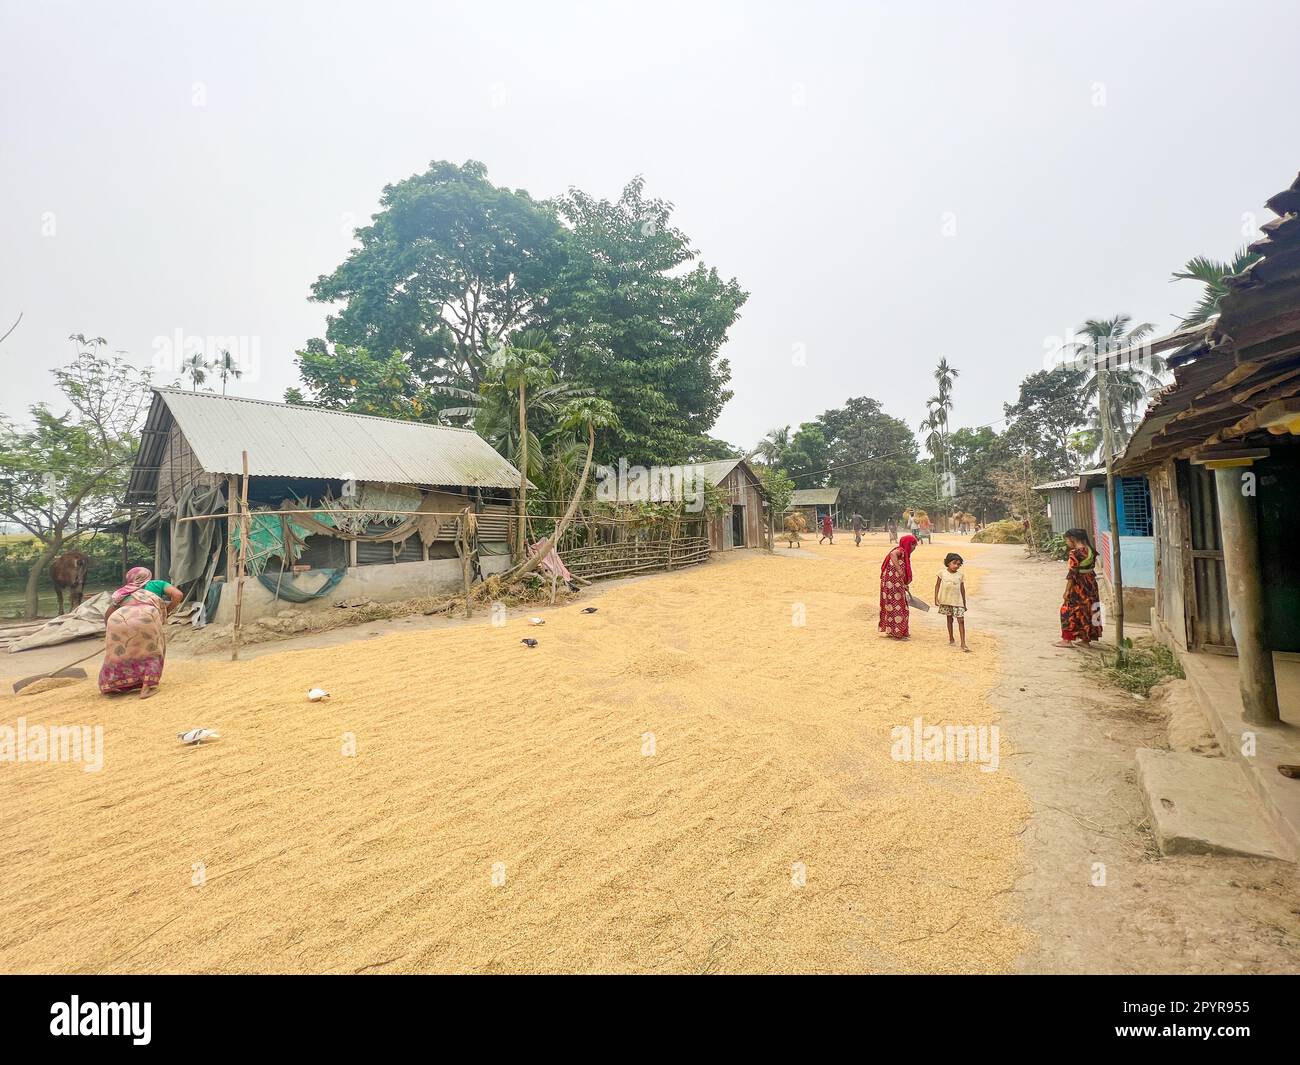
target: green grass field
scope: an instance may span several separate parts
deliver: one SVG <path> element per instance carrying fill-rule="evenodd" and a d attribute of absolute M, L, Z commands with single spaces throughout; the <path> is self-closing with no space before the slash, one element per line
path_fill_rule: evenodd
<path fill-rule="evenodd" d="M 25 593 L 25 582 L 21 580 L 0 580 L 0 620 L 10 620 L 23 617 L 23 612 Z M 38 614 L 43 617 L 53 617 L 57 611 L 57 598 L 47 576 L 43 573 L 38 598 Z M 118 586 L 104 583 L 87 581 L 84 592 L 86 598 L 102 590 L 112 590 Z M 65 608 L 69 605 L 65 599 Z"/>

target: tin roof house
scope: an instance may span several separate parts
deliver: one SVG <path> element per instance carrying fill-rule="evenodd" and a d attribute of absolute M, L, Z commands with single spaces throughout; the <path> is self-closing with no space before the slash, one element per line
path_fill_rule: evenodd
<path fill-rule="evenodd" d="M 1154 603 L 1155 575 L 1155 549 L 1153 515 L 1149 485 L 1145 476 L 1138 474 L 1116 478 L 1118 530 L 1111 530 L 1107 501 L 1105 468 L 1085 470 L 1073 476 L 1034 486 L 1034 490 L 1046 495 L 1052 532 L 1061 536 L 1070 528 L 1086 529 L 1097 552 L 1103 592 L 1110 600 L 1113 596 L 1114 544 L 1120 547 L 1126 616 L 1144 618 Z"/>
<path fill-rule="evenodd" d="M 231 584 L 240 533 L 232 509 L 246 471 L 250 530 L 245 551 L 248 574 L 242 611 L 245 620 L 282 609 L 285 603 L 321 605 L 359 596 L 379 601 L 449 593 L 462 587 L 456 516 L 468 506 L 476 517 L 475 563 L 484 575 L 506 569 L 516 531 L 510 501 L 520 473 L 473 431 L 310 407 L 173 389 L 155 389 L 125 498 L 137 534 L 155 541 L 155 571 L 186 591 L 187 601 L 203 603 L 208 621 L 229 621 L 233 610 Z"/>
<path fill-rule="evenodd" d="M 1295 565 L 1294 536 L 1300 525 L 1300 230 L 1300 179 L 1267 201 L 1277 217 L 1262 227 L 1262 236 L 1249 247 L 1261 257 L 1240 274 L 1227 278 L 1217 313 L 1167 359 L 1175 380 L 1154 398 L 1115 467 L 1122 476 L 1144 475 L 1152 488 L 1156 556 L 1153 632 L 1175 650 L 1223 749 L 1262 804 L 1282 857 L 1300 856 L 1300 788 L 1278 768 L 1300 764 L 1300 566 Z M 1202 762 L 1188 771 L 1208 772 Z"/>

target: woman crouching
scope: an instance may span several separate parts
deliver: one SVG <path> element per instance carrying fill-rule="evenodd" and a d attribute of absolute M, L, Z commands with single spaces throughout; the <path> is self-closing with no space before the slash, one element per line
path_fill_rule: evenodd
<path fill-rule="evenodd" d="M 180 590 L 162 580 L 153 580 L 150 569 L 137 566 L 126 573 L 126 583 L 113 594 L 106 615 L 106 651 L 99 677 L 99 689 L 105 694 L 139 690 L 141 699 L 154 695 L 162 675 L 165 658 L 165 639 L 164 624 L 167 613 L 182 601 L 183 595 Z"/>

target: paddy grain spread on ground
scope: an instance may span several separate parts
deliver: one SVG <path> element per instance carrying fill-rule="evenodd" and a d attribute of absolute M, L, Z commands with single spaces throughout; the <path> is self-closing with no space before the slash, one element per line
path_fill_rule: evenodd
<path fill-rule="evenodd" d="M 1018 836 L 1030 807 L 1011 775 L 964 764 L 891 760 L 890 728 L 922 715 L 926 723 L 993 724 L 987 694 L 997 681 L 995 647 L 972 624 L 975 654 L 953 652 L 930 616 L 905 645 L 876 636 L 877 585 L 883 538 L 805 546 L 798 557 L 745 551 L 702 567 L 586 593 L 578 603 L 548 611 L 540 629 L 515 615 L 501 628 L 483 621 L 241 661 L 172 661 L 155 699 L 101 698 L 90 681 L 32 697 L 0 697 L 0 723 L 104 725 L 104 768 L 0 762 L 0 970 L 82 972 L 1005 971 L 1029 940 L 1010 920 L 1007 900 L 1021 861 Z M 935 545 L 914 554 L 915 591 L 928 599 L 945 548 Z M 223 739 L 195 749 L 180 746 L 175 734 L 197 726 L 219 729 Z M 968 547 L 970 583 L 978 596 L 980 547 Z M 318 684 L 333 693 L 330 702 L 308 703 L 305 692 Z"/>

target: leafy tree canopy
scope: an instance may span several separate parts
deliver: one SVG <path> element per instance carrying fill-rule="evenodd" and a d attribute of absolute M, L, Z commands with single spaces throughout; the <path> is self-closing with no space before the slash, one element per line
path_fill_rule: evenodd
<path fill-rule="evenodd" d="M 826 412 L 818 419 L 826 439 L 831 468 L 829 482 L 841 488 L 841 508 L 870 516 L 876 513 L 899 511 L 911 502 L 908 486 L 916 472 L 918 447 L 911 429 L 901 420 L 885 413 L 877 400 L 865 396 L 848 400 L 844 407 Z"/>
<path fill-rule="evenodd" d="M 61 414 L 40 403 L 30 408 L 30 425 L 23 428 L 0 416 L 0 519 L 17 524 L 37 538 L 45 548 L 30 567 L 26 591 L 27 616 L 36 616 L 38 575 L 72 537 L 76 520 L 83 529 L 112 515 L 117 508 L 138 443 L 138 429 L 152 397 L 149 372 L 137 370 L 118 356 L 106 356 L 99 351 L 107 342 L 78 334 L 71 337 L 78 353 L 69 365 L 54 371 L 55 382 L 67 407 Z"/>
<path fill-rule="evenodd" d="M 1075 447 L 1074 433 L 1086 422 L 1081 393 L 1088 375 L 1086 371 L 1061 367 L 1032 373 L 1021 382 L 1016 403 L 1004 404 L 1004 414 L 1007 420 L 1003 441 L 1008 455 L 1020 457 L 1028 452 L 1036 476 L 1061 476 L 1076 471 L 1081 458 Z"/>
<path fill-rule="evenodd" d="M 795 483 L 796 488 L 805 489 L 825 486 L 829 475 L 827 471 L 831 463 L 829 446 L 823 426 L 816 421 L 802 423 L 790 439 L 789 444 L 776 456 L 776 460 L 787 472 Z"/>
<path fill-rule="evenodd" d="M 603 462 L 620 455 L 644 464 L 682 462 L 699 453 L 731 392 L 725 387 L 730 377 L 729 364 L 717 354 L 747 297 L 735 280 L 723 280 L 716 270 L 694 262 L 696 254 L 685 234 L 671 225 L 672 204 L 645 196 L 643 178 L 628 183 L 617 201 L 598 200 L 574 188 L 556 203 L 559 213 L 571 230 L 571 251 L 564 275 L 555 286 L 543 318 L 559 352 L 557 367 L 562 378 L 610 400 L 618 413 L 621 427 L 606 434 L 599 455 Z"/>
<path fill-rule="evenodd" d="M 391 355 L 400 355 L 416 380 L 426 383 L 479 384 L 490 347 L 513 329 L 532 323 L 566 261 L 568 240 L 553 210 L 524 193 L 491 185 L 484 164 L 472 160 L 459 167 L 449 162 L 433 162 L 426 171 L 384 188 L 373 222 L 355 232 L 360 244 L 336 270 L 319 278 L 312 287 L 313 300 L 344 305 L 328 319 L 326 340 L 371 352 L 386 362 Z"/>
<path fill-rule="evenodd" d="M 517 331 L 536 326 L 548 336 L 556 379 L 575 392 L 600 396 L 612 403 L 618 421 L 597 442 L 600 462 L 623 456 L 638 463 L 678 463 L 719 451 L 708 434 L 728 398 L 729 364 L 717 354 L 747 296 L 738 284 L 699 262 L 686 235 L 671 225 L 672 204 L 645 195 L 641 177 L 630 182 L 616 201 L 599 200 L 576 189 L 549 203 L 492 185 L 482 164 L 471 161 L 461 166 L 437 161 L 426 171 L 384 189 L 379 212 L 357 235 L 360 244 L 338 268 L 314 283 L 313 299 L 342 305 L 329 319 L 326 337 L 311 340 L 297 357 L 304 388 L 289 390 L 286 398 L 406 418 L 435 419 L 443 408 L 464 411 L 491 376 L 491 353 Z"/>

